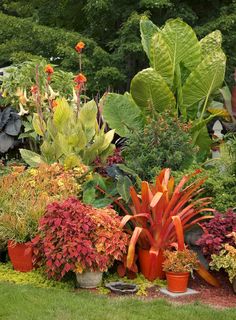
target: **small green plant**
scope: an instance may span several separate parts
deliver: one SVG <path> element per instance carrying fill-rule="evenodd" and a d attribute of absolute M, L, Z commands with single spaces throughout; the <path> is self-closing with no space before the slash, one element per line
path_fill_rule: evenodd
<path fill-rule="evenodd" d="M 170 168 L 175 171 L 178 170 L 182 171 L 187 168 L 193 163 L 197 150 L 193 147 L 191 135 L 188 133 L 190 125 L 184 125 L 176 118 L 170 117 L 169 112 L 162 115 L 159 115 L 155 121 L 153 120 L 142 129 L 134 132 L 130 135 L 122 154 L 124 158 L 126 166 L 136 172 L 142 180 L 150 181 L 160 170 L 162 168 Z"/>

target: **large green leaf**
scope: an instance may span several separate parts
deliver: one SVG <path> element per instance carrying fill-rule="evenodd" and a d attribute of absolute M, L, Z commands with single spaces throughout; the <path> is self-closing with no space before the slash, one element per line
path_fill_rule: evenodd
<path fill-rule="evenodd" d="M 95 133 L 97 112 L 97 106 L 95 101 L 93 100 L 92 100 L 83 105 L 84 106 L 80 109 L 79 116 L 79 120 L 81 123 L 88 141 L 90 141 L 93 137 Z"/>
<path fill-rule="evenodd" d="M 154 69 L 164 78 L 168 85 L 172 86 L 174 74 L 173 66 L 171 57 L 170 52 L 168 46 L 164 40 L 162 34 L 159 32 L 153 36 L 151 44 L 150 55 L 150 63 L 152 68 Z"/>
<path fill-rule="evenodd" d="M 215 30 L 200 40 L 200 44 L 202 53 L 202 57 L 204 57 L 211 53 L 213 51 L 221 48 L 222 40 L 222 35 L 220 31 L 219 30 Z"/>
<path fill-rule="evenodd" d="M 38 167 L 43 161 L 40 155 L 36 153 L 29 150 L 24 149 L 20 149 L 20 152 L 21 156 L 26 163 L 32 167 Z"/>
<path fill-rule="evenodd" d="M 195 104 L 202 102 L 200 101 L 205 101 L 205 105 L 206 105 L 211 94 L 221 87 L 224 79 L 225 71 L 226 59 L 225 55 L 221 49 L 209 55 L 199 64 L 195 70 L 193 70 L 187 79 L 183 87 L 182 94 L 183 92 L 183 108 L 187 109 L 188 116 L 192 119 L 196 118 L 198 111 Z"/>
<path fill-rule="evenodd" d="M 161 112 L 167 109 L 172 109 L 175 105 L 175 99 L 173 94 L 164 79 L 152 68 L 148 68 L 143 70 L 136 75 L 133 79 L 131 83 L 131 94 L 133 98 L 136 103 L 142 110 L 145 114 L 149 115 L 155 112 Z"/>
<path fill-rule="evenodd" d="M 154 34 L 159 30 L 157 26 L 150 21 L 150 20 L 145 17 L 144 17 L 140 20 L 140 24 L 141 40 L 143 48 L 149 59 L 150 59 L 150 55 L 151 41 Z"/>
<path fill-rule="evenodd" d="M 120 194 L 123 200 L 127 203 L 129 202 L 130 198 L 130 187 L 133 185 L 131 180 L 126 176 L 119 175 L 117 179 L 117 185 L 116 185 L 118 193 Z"/>
<path fill-rule="evenodd" d="M 38 135 L 43 136 L 46 130 L 46 124 L 43 119 L 41 119 L 39 115 L 36 113 L 34 113 L 33 116 L 32 124 L 35 131 Z"/>
<path fill-rule="evenodd" d="M 200 62 L 201 58 L 201 48 L 198 40 L 195 33 L 191 27 L 180 19 L 172 19 L 167 21 L 164 27 L 161 32 L 164 39 L 168 46 L 171 57 L 174 70 L 175 70 L 176 66 L 182 62 L 187 68 L 191 70 L 195 68 Z"/>
<path fill-rule="evenodd" d="M 140 129 L 141 125 L 139 118 L 140 114 L 140 110 L 134 102 L 131 96 L 127 92 L 123 95 L 111 93 L 106 97 L 104 104 L 103 111 L 103 115 L 105 120 L 109 125 L 113 129 L 115 129 L 116 133 L 120 135 L 121 137 L 125 137 L 129 136 L 130 132 Z"/>
<path fill-rule="evenodd" d="M 71 119 L 73 112 L 73 111 L 69 105 L 65 98 L 61 98 L 63 99 L 58 99 L 57 102 L 58 104 L 53 116 L 53 122 L 55 126 L 58 130 L 63 130 L 63 127 L 68 124 L 69 119 Z"/>

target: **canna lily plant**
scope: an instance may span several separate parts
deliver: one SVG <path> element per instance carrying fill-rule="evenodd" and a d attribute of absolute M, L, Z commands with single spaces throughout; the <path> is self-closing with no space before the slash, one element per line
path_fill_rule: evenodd
<path fill-rule="evenodd" d="M 161 266 L 156 265 L 163 259 L 159 259 L 162 251 L 174 243 L 178 242 L 178 250 L 184 250 L 184 231 L 190 228 L 195 224 L 203 220 L 211 218 L 211 215 L 199 216 L 201 212 L 212 212 L 215 210 L 207 207 L 211 200 L 209 197 L 202 198 L 198 196 L 203 191 L 201 187 L 205 180 L 204 178 L 199 178 L 186 186 L 190 179 L 200 173 L 200 169 L 191 174 L 183 176 L 179 184 L 175 187 L 174 177 L 170 175 L 170 169 L 166 168 L 156 177 L 155 184 L 151 185 L 147 181 L 142 181 L 140 196 L 133 187 L 129 188 L 132 201 L 132 214 L 128 214 L 122 218 L 121 225 L 124 227 L 128 222 L 132 222 L 134 228 L 128 249 L 127 262 L 127 268 L 131 268 L 134 261 L 136 245 L 143 249 L 148 249 L 150 257 L 149 279 L 155 279 L 155 270 Z M 216 280 L 201 266 L 198 273 L 207 281 L 213 285 L 217 286 Z"/>

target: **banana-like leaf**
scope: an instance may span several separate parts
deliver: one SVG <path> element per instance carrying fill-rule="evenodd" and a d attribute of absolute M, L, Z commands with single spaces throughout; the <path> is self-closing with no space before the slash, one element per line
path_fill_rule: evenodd
<path fill-rule="evenodd" d="M 191 73 L 187 79 L 183 87 L 182 94 L 183 92 L 183 108 L 186 108 L 188 116 L 192 119 L 196 118 L 198 111 L 195 104 L 205 101 L 203 110 L 206 108 L 210 95 L 220 88 L 224 80 L 226 60 L 225 54 L 220 50 L 207 56 Z M 205 110 L 201 111 L 205 113 Z"/>
<path fill-rule="evenodd" d="M 97 120 L 96 122 L 97 112 L 97 106 L 95 101 L 93 100 L 92 100 L 84 104 L 79 113 L 79 120 L 81 124 L 84 129 L 84 132 L 87 138 L 87 141 L 90 142 L 91 138 L 92 140 L 94 136 L 96 131 L 96 126 Z"/>
<path fill-rule="evenodd" d="M 69 105 L 65 98 L 61 98 L 63 99 L 57 99 L 57 103 L 58 103 L 57 107 L 55 110 L 53 117 L 53 122 L 55 126 L 58 130 L 62 130 L 64 127 L 72 117 L 73 113 L 73 111 Z"/>
<path fill-rule="evenodd" d="M 142 110 L 144 114 L 148 115 L 152 114 L 156 112 L 161 112 L 167 109 L 172 109 L 175 105 L 175 98 L 173 94 L 164 79 L 152 68 L 148 68 L 140 72 L 132 79 L 131 84 L 131 94 L 133 98 L 136 103 Z"/>
<path fill-rule="evenodd" d="M 174 74 L 174 70 L 172 60 L 168 46 L 164 40 L 161 32 L 158 32 L 153 36 L 151 44 L 150 57 L 150 63 L 151 67 L 157 71 L 164 79 L 169 86 L 172 86 L 173 82 Z"/>
<path fill-rule="evenodd" d="M 222 35 L 220 31 L 219 30 L 215 30 L 200 40 L 201 51 L 202 53 L 202 57 L 204 57 L 206 56 L 215 50 L 220 49 L 222 44 Z"/>
<path fill-rule="evenodd" d="M 152 38 L 157 31 L 158 33 L 159 28 L 148 19 L 145 17 L 140 20 L 140 24 L 141 40 L 143 48 L 149 59 L 150 59 L 150 51 Z"/>
<path fill-rule="evenodd" d="M 99 148 L 98 149 L 99 153 L 105 151 L 110 145 L 114 137 L 115 132 L 114 128 L 113 130 L 109 130 L 108 132 L 104 134 L 104 140 L 102 146 Z"/>
<path fill-rule="evenodd" d="M 199 42 L 193 29 L 187 24 L 178 18 L 179 19 L 172 19 L 166 22 L 165 26 L 161 31 L 163 38 L 167 44 L 169 48 L 169 50 L 171 57 L 174 71 L 178 65 L 182 62 L 188 69 L 192 70 L 200 63 L 201 59 L 201 50 Z"/>
<path fill-rule="evenodd" d="M 45 121 L 42 119 L 40 117 L 37 113 L 34 113 L 33 116 L 32 124 L 35 131 L 38 135 L 43 136 L 47 128 L 46 125 Z"/>
<path fill-rule="evenodd" d="M 131 96 L 127 93 L 123 95 L 113 93 L 109 93 L 104 102 L 103 112 L 104 120 L 108 123 L 110 128 L 115 129 L 116 133 L 123 137 L 128 137 L 131 132 L 138 130 L 142 127 L 142 123 L 139 118 L 141 113 L 140 110 L 133 100 Z"/>
<path fill-rule="evenodd" d="M 24 149 L 20 149 L 20 152 L 21 156 L 26 163 L 32 167 L 37 167 L 42 163 L 44 162 L 39 154 L 36 153 L 29 150 Z"/>

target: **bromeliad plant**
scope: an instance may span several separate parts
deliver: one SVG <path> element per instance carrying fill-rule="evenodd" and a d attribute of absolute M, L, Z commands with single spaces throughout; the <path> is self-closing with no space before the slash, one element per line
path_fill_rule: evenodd
<path fill-rule="evenodd" d="M 199 216 L 200 213 L 215 211 L 207 206 L 210 202 L 210 198 L 204 198 L 198 197 L 202 190 L 201 187 L 205 179 L 200 178 L 191 183 L 186 186 L 190 179 L 197 175 L 199 170 L 189 175 L 184 176 L 175 188 L 174 178 L 170 176 L 170 169 L 163 169 L 156 178 L 154 185 L 150 185 L 146 180 L 142 182 L 140 196 L 132 186 L 130 191 L 132 202 L 132 213 L 125 216 L 122 220 L 122 226 L 124 226 L 129 222 L 133 223 L 134 228 L 129 246 L 127 260 L 127 267 L 131 268 L 134 261 L 135 251 L 137 245 L 141 248 L 149 250 L 151 261 L 149 273 L 149 278 L 153 280 L 158 259 L 162 253 L 162 250 L 167 249 L 171 243 L 178 241 L 181 245 L 179 246 L 180 250 L 184 248 L 184 238 L 182 230 L 186 230 L 190 228 L 195 224 L 205 219 L 211 218 L 211 216 Z M 207 274 L 209 283 L 215 284 L 215 281 Z M 202 275 L 206 275 L 205 271 L 201 268 Z"/>
<path fill-rule="evenodd" d="M 120 223 L 120 218 L 115 211 L 109 208 L 98 209 L 85 205 L 75 198 L 70 198 L 62 202 L 54 202 L 47 206 L 46 213 L 40 222 L 39 230 L 40 232 L 33 241 L 35 262 L 46 266 L 46 272 L 49 277 L 53 277 L 59 280 L 69 271 L 81 273 L 86 270 L 95 271 L 105 271 L 113 264 L 115 260 L 122 260 L 123 257 L 127 250 L 128 239 L 128 235 L 121 230 Z"/>

